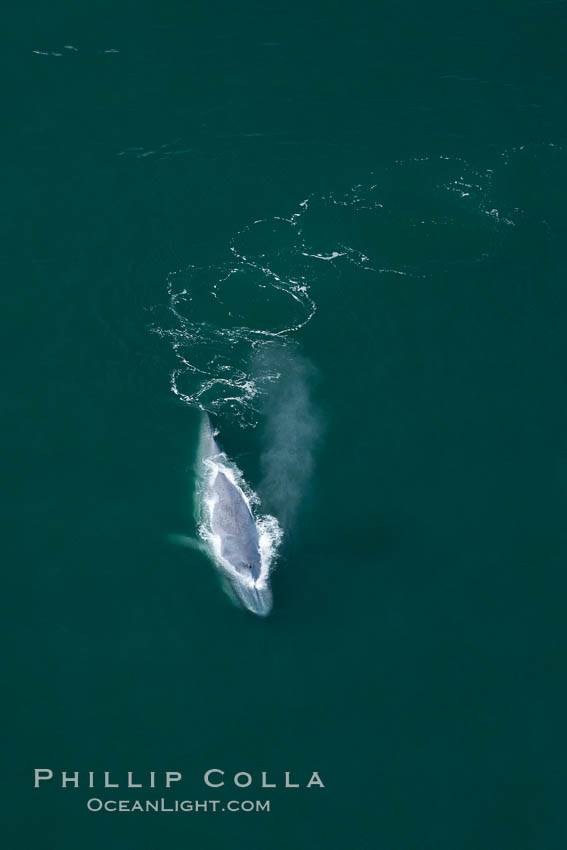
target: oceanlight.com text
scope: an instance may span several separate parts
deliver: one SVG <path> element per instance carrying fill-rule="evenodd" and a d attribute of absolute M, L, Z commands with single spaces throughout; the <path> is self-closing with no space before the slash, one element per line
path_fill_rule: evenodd
<path fill-rule="evenodd" d="M 177 800 L 167 801 L 163 798 L 158 799 L 134 800 L 103 800 L 99 798 L 90 798 L 87 802 L 87 809 L 92 812 L 160 812 L 173 813 L 180 812 L 184 813 L 215 812 L 270 812 L 270 800 L 249 800 L 236 801 L 204 800 L 199 801 L 187 800 Z"/>

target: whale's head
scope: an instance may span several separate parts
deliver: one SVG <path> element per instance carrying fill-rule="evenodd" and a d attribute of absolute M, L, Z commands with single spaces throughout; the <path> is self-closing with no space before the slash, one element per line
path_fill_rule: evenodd
<path fill-rule="evenodd" d="M 272 609 L 272 594 L 267 582 L 260 582 L 240 581 L 236 579 L 231 582 L 234 592 L 244 606 L 254 614 L 264 617 L 269 615 Z"/>
<path fill-rule="evenodd" d="M 246 579 L 252 580 L 255 582 L 260 578 L 261 572 L 261 560 L 259 551 L 257 552 L 248 552 L 246 559 L 234 559 L 232 562 L 232 566 Z"/>

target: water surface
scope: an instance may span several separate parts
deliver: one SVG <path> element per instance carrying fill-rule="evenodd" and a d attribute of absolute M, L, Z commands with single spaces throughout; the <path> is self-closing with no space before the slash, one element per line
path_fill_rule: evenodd
<path fill-rule="evenodd" d="M 10 454 L 6 509 L 12 534 L 7 571 L 13 601 L 4 619 L 12 667 L 5 685 L 10 846 L 65 848 L 326 848 L 557 850 L 565 845 L 563 735 L 566 457 L 565 352 L 565 136 L 564 3 L 482 4 L 461 6 L 381 3 L 350 6 L 126 4 L 65 10 L 61 5 L 11 12 L 4 51 L 10 84 L 3 170 L 4 245 L 2 259 L 7 307 L 5 408 Z M 272 581 L 275 608 L 266 620 L 244 612 L 225 594 L 211 562 L 197 551 L 171 546 L 168 534 L 195 534 L 192 500 L 200 403 L 215 415 L 226 451 L 285 528 Z M 189 777 L 184 797 L 204 798 L 200 777 L 205 768 L 322 774 L 325 790 L 273 791 L 270 815 L 92 815 L 85 810 L 86 790 L 32 792 L 33 767 L 73 770 L 181 770 Z M 299 364 L 304 406 L 289 420 L 274 418 L 287 384 L 269 357 L 272 345 Z M 282 433 L 302 459 L 280 485 L 267 475 Z"/>

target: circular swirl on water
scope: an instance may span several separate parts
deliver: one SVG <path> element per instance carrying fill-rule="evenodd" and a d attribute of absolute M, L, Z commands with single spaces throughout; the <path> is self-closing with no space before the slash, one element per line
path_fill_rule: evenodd
<path fill-rule="evenodd" d="M 229 259 L 222 264 L 203 267 L 191 266 L 186 270 L 170 273 L 167 281 L 168 303 L 168 322 L 163 326 L 154 326 L 152 330 L 170 341 L 178 362 L 170 377 L 172 391 L 184 402 L 212 412 L 230 412 L 243 423 L 255 421 L 257 411 L 254 400 L 266 382 L 277 380 L 277 375 L 250 373 L 251 352 L 268 342 L 286 345 L 291 335 L 306 325 L 316 312 L 316 305 L 309 292 L 306 276 L 301 271 L 301 236 L 297 214 L 287 219 L 277 218 L 255 222 L 236 235 L 229 246 Z"/>
<path fill-rule="evenodd" d="M 167 279 L 168 304 L 151 330 L 169 341 L 176 359 L 170 378 L 172 392 L 185 403 L 250 424 L 257 423 L 263 393 L 279 376 L 251 365 L 271 361 L 254 355 L 266 344 L 289 345 L 293 337 L 314 318 L 321 297 L 334 301 L 334 310 L 340 315 L 342 298 L 355 297 L 375 278 L 390 286 L 401 276 L 427 279 L 437 268 L 449 269 L 455 263 L 481 262 L 498 252 L 507 232 L 514 228 L 515 207 L 508 208 L 504 198 L 496 201 L 495 172 L 507 165 L 500 159 L 495 168 L 477 169 L 461 158 L 420 157 L 391 164 L 373 175 L 367 184 L 358 184 L 341 193 L 313 194 L 300 203 L 293 215 L 256 220 L 235 235 L 225 250 L 223 262 L 172 272 Z M 352 274 L 363 275 L 362 290 L 351 287 Z"/>

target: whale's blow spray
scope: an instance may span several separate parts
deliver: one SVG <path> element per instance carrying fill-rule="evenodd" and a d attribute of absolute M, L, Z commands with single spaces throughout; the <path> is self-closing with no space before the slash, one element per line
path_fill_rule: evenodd
<path fill-rule="evenodd" d="M 297 346 L 289 345 L 283 347 L 276 345 L 265 346 L 256 358 L 261 370 L 278 377 L 265 395 L 261 461 L 262 478 L 259 488 L 260 497 L 270 511 L 274 513 L 285 530 L 289 530 L 293 523 L 312 474 L 315 454 L 322 432 L 321 421 L 312 399 L 312 390 L 317 376 L 315 368 L 310 361 L 300 354 Z"/>

